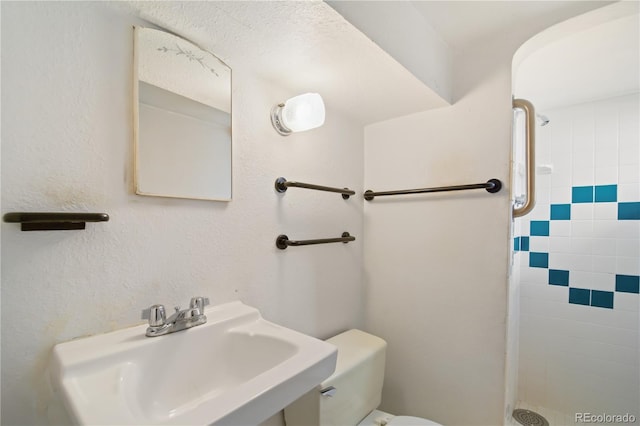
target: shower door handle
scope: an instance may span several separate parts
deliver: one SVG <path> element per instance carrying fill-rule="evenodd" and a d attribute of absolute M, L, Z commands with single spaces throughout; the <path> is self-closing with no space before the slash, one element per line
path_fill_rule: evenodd
<path fill-rule="evenodd" d="M 513 99 L 512 104 L 513 108 L 522 109 L 525 114 L 525 131 L 526 179 L 526 196 L 524 204 L 520 207 L 513 207 L 513 217 L 520 217 L 529 213 L 535 207 L 535 111 L 532 103 L 523 99 Z"/>

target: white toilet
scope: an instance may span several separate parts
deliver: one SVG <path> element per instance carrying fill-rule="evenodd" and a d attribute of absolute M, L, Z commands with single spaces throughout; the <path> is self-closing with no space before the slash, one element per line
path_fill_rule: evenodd
<path fill-rule="evenodd" d="M 439 424 L 423 418 L 404 416 L 395 416 L 375 409 L 380 404 L 384 376 L 386 343 L 383 339 L 353 328 L 326 341 L 338 347 L 337 365 L 334 373 L 318 387 L 299 398 L 284 410 L 286 426 L 421 426 L 426 425 L 439 426 Z"/>

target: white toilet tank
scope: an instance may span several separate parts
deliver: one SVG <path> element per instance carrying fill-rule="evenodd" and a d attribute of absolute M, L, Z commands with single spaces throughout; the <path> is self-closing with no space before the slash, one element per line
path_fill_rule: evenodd
<path fill-rule="evenodd" d="M 384 375 L 386 342 L 382 339 L 359 330 L 353 329 L 326 340 L 338 347 L 337 363 L 335 372 L 318 387 L 304 395 L 290 405 L 284 410 L 286 426 L 334 426 L 356 425 L 380 404 Z M 330 390 L 332 386 L 336 391 Z"/>

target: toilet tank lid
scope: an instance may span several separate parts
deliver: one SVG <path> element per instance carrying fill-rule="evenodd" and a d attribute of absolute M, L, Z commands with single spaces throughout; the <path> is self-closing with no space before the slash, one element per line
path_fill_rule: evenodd
<path fill-rule="evenodd" d="M 387 344 L 385 340 L 357 329 L 351 329 L 333 337 L 326 341 L 338 347 L 338 354 L 335 372 L 320 385 L 325 387 L 331 384 L 333 380 L 368 358 L 372 357 L 378 353 L 386 351 Z"/>
<path fill-rule="evenodd" d="M 389 426 L 441 426 L 441 425 L 430 420 L 422 418 L 409 416 L 395 416 L 386 424 Z"/>

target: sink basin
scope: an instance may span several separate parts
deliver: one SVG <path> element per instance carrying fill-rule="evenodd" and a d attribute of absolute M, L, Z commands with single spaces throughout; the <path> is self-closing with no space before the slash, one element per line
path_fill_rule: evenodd
<path fill-rule="evenodd" d="M 256 425 L 279 411 L 331 375 L 335 369 L 337 350 L 333 345 L 264 320 L 257 310 L 238 301 L 207 308 L 207 324 L 163 336 L 150 338 L 145 336 L 146 325 L 138 326 L 59 344 L 54 347 L 49 373 L 53 389 L 61 398 L 72 420 L 78 424 L 129 425 L 155 424 L 178 425 Z"/>

